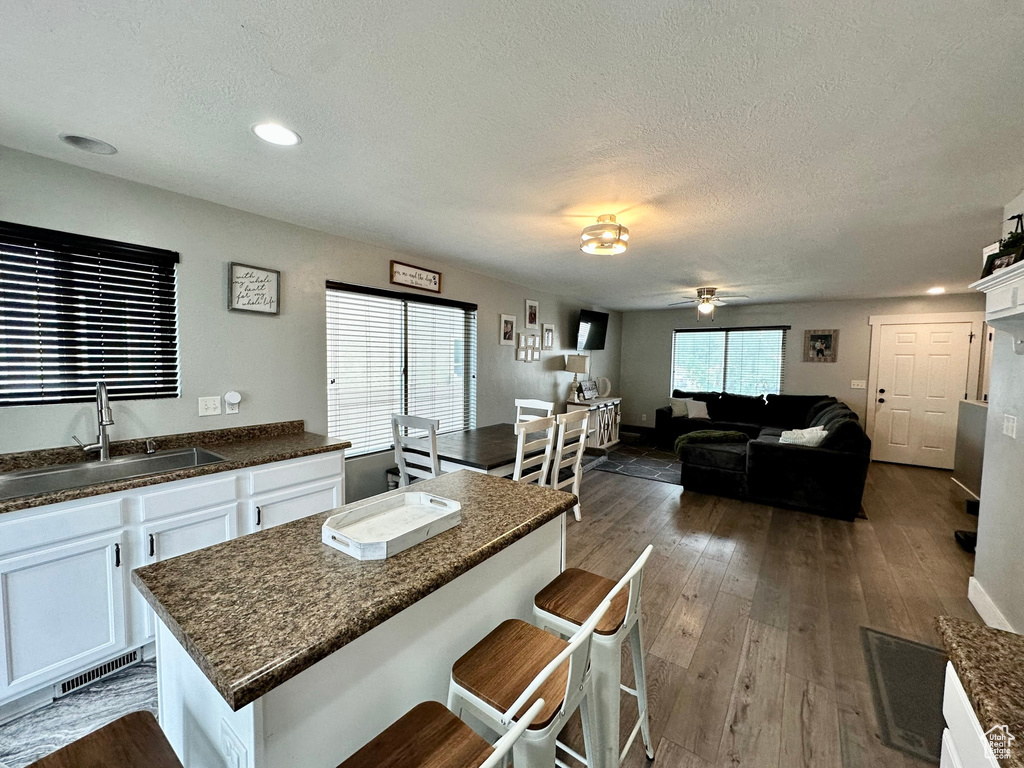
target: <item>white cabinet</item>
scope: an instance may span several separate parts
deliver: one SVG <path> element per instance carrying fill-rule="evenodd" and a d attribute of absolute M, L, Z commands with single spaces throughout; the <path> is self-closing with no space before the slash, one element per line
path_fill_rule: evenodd
<path fill-rule="evenodd" d="M 0 698 L 51 683 L 126 650 L 125 580 L 126 572 L 123 530 L 70 541 L 0 560 L 0 621 L 4 642 L 0 644 Z"/>
<path fill-rule="evenodd" d="M 587 447 L 607 450 L 619 443 L 619 430 L 621 419 L 621 398 L 596 398 L 579 403 L 571 402 L 567 404 L 568 411 L 589 410 Z"/>
<path fill-rule="evenodd" d="M 940 768 L 999 768 L 999 764 L 990 751 L 986 736 L 965 690 L 951 663 L 947 661 L 943 701 L 943 713 L 947 726 L 943 733 L 942 752 Z"/>
<path fill-rule="evenodd" d="M 219 473 L 0 515 L 0 712 L 17 699 L 88 670 L 127 651 L 152 643 L 154 624 L 152 610 L 130 582 L 130 570 L 230 540 L 235 537 L 338 507 L 344 504 L 344 453 L 338 451 L 239 470 Z"/>

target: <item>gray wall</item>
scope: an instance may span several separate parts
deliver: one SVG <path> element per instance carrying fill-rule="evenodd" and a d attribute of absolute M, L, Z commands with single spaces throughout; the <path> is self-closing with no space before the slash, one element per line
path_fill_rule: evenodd
<path fill-rule="evenodd" d="M 850 389 L 850 380 L 868 380 L 870 337 L 869 316 L 949 312 L 980 311 L 984 309 L 983 296 L 973 293 L 891 299 L 727 306 L 716 311 L 715 327 L 771 325 L 792 325 L 788 336 L 784 391 L 791 394 L 828 394 L 844 401 L 865 420 L 867 391 Z M 670 393 L 672 331 L 678 328 L 709 327 L 710 323 L 696 320 L 696 311 L 692 307 L 678 310 L 624 312 L 622 323 L 622 355 L 621 390 L 625 424 L 653 427 L 656 409 L 667 404 Z M 833 364 L 810 363 L 801 361 L 805 329 L 840 329 L 838 360 Z"/>
<path fill-rule="evenodd" d="M 1024 383 L 1024 357 L 1014 353 L 1010 334 L 996 330 L 992 360 L 990 393 L 975 566 L 975 578 L 1014 629 L 1019 632 L 1024 631 L 1024 508 Z M 1003 414 L 1015 416 L 1018 420 L 1016 440 L 1002 434 Z M 1004 219 L 1024 210 L 1024 192 L 1006 206 Z"/>
<path fill-rule="evenodd" d="M 515 396 L 563 400 L 572 376 L 562 370 L 572 319 L 581 306 L 601 309 L 583 301 L 534 290 L 461 269 L 405 255 L 0 147 L 0 219 L 180 251 L 179 298 L 182 398 L 114 403 L 113 440 L 304 418 L 309 431 L 326 433 L 325 279 L 388 287 L 389 260 L 395 258 L 444 271 L 444 296 L 478 304 L 478 425 L 512 420 Z M 86 404 L 0 408 L 0 453 L 71 444 L 71 433 L 90 439 L 94 431 L 94 409 Z M 227 264 L 232 260 L 282 270 L 281 315 L 274 317 L 228 312 L 225 306 Z M 537 363 L 515 363 L 513 348 L 498 346 L 499 313 L 516 314 L 522 324 L 526 298 L 540 301 L 540 321 L 556 323 L 556 348 Z M 393 463 L 387 455 L 356 459 L 348 464 L 350 500 L 384 489 L 383 469 Z M 613 312 L 606 351 L 593 352 L 593 376 L 606 375 L 618 386 L 621 315 Z M 199 418 L 196 397 L 221 394 L 234 388 L 244 395 L 240 414 Z"/>

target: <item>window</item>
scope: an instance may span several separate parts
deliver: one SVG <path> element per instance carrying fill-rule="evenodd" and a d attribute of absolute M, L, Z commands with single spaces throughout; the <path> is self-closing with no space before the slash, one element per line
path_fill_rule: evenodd
<path fill-rule="evenodd" d="M 402 413 L 440 420 L 440 433 L 473 428 L 476 420 L 476 306 L 435 297 L 422 297 L 391 291 L 327 282 L 328 434 L 352 441 L 351 455 L 360 455 L 392 447 L 391 413 Z"/>
<path fill-rule="evenodd" d="M 779 394 L 783 385 L 787 326 L 781 327 L 717 330 L 676 330 L 673 335 L 671 388 L 686 391 L 721 391 L 743 395 Z"/>
<path fill-rule="evenodd" d="M 0 221 L 0 406 L 93 401 L 97 381 L 106 382 L 110 398 L 120 400 L 177 397 L 179 393 L 176 290 L 176 268 L 179 258 L 176 252 L 8 223 Z"/>

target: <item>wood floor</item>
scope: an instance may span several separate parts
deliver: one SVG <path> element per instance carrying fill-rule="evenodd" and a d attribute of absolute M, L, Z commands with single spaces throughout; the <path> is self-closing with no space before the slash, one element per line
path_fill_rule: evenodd
<path fill-rule="evenodd" d="M 617 580 L 647 544 L 655 545 L 646 569 L 642 599 L 652 731 L 658 749 L 654 765 L 675 768 L 746 766 L 758 768 L 917 768 L 927 764 L 880 744 L 858 627 L 867 626 L 932 645 L 940 645 L 933 623 L 937 614 L 953 615 L 981 622 L 965 595 L 974 560 L 953 542 L 954 529 L 975 527 L 946 472 L 878 463 L 871 466 L 864 504 L 867 518 L 850 523 L 756 504 L 686 492 L 678 486 L 596 471 L 586 474 L 581 493 L 584 522 L 568 527 L 568 563 Z M 633 746 L 625 765 L 647 766 L 642 747 Z M 578 721 L 567 728 L 563 738 L 581 747 Z M 635 722 L 637 708 L 624 697 L 623 721 Z"/>

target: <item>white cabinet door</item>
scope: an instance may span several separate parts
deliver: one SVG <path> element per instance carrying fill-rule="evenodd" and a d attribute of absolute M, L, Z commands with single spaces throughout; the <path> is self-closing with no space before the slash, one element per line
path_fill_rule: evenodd
<path fill-rule="evenodd" d="M 83 669 L 126 650 L 125 589 L 127 570 L 123 563 L 124 549 L 123 533 L 119 531 L 70 542 L 20 556 L 0 560 L 0 625 L 6 642 L 0 645 L 0 701 L 20 692 Z"/>
<path fill-rule="evenodd" d="M 290 487 L 280 492 L 251 497 L 249 519 L 254 530 L 263 530 L 311 515 L 330 510 L 342 505 L 342 483 L 339 479 Z"/>
<path fill-rule="evenodd" d="M 144 563 L 148 564 L 168 559 L 233 539 L 238 535 L 238 503 L 231 503 L 196 512 L 163 519 L 143 527 L 143 537 L 145 550 Z M 141 599 L 138 604 L 144 608 L 146 639 L 156 636 L 153 612 Z"/>

